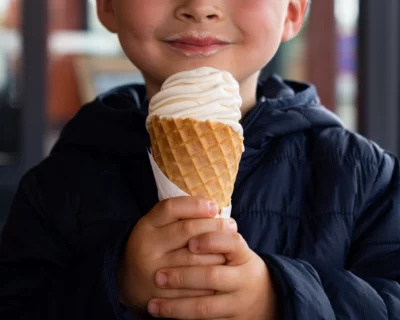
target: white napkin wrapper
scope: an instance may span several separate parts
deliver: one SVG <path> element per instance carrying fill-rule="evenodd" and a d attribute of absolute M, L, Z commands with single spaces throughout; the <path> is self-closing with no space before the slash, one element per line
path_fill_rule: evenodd
<path fill-rule="evenodd" d="M 158 191 L 158 196 L 160 201 L 171 198 L 175 197 L 186 196 L 191 196 L 185 192 L 176 185 L 166 177 L 157 164 L 152 155 L 151 152 L 148 152 L 150 161 L 155 179 Z M 224 218 L 228 219 L 231 215 L 232 206 L 231 205 L 228 207 L 222 208 L 220 214 L 216 217 L 220 218 Z"/>

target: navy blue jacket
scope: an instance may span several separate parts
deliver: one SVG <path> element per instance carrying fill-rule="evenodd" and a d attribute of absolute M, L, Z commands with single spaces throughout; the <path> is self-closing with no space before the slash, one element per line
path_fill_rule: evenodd
<path fill-rule="evenodd" d="M 303 84 L 283 81 L 278 77 L 272 77 L 258 87 L 258 104 L 243 121 L 245 147 L 234 191 L 232 216 L 238 223 L 240 232 L 253 250 L 263 258 L 271 271 L 285 320 L 342 319 L 362 320 L 400 319 L 400 210 L 399 163 L 394 157 L 363 137 L 346 130 L 336 116 L 320 105 L 314 87 Z M 150 142 L 145 127 L 147 108 L 145 89 L 140 86 L 124 86 L 103 95 L 84 107 L 65 128 L 50 156 L 26 175 L 21 182 L 10 215 L 2 233 L 0 247 L 0 319 L 44 320 L 49 319 L 132 319 L 130 313 L 119 305 L 114 274 L 123 247 L 135 223 L 157 203 L 157 191 L 146 151 Z"/>

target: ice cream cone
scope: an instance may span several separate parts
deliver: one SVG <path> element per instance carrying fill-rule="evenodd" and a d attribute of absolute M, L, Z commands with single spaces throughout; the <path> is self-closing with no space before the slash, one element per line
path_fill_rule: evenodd
<path fill-rule="evenodd" d="M 241 113 L 240 109 L 242 102 L 239 85 L 235 78 L 229 72 L 206 67 L 180 72 L 169 77 L 163 84 L 159 92 L 152 97 L 149 104 L 149 114 L 146 120 L 146 126 L 150 134 L 152 146 L 152 154 L 150 160 L 157 185 L 159 200 L 177 196 L 198 196 L 212 200 L 217 204 L 221 217 L 229 217 L 231 213 L 231 198 L 240 160 L 243 150 L 243 129 L 240 123 Z"/>
<path fill-rule="evenodd" d="M 207 198 L 215 202 L 220 209 L 230 206 L 231 198 L 240 160 L 243 150 L 243 137 L 233 130 L 231 126 L 221 122 L 201 121 L 190 118 L 169 118 L 154 116 L 148 121 L 148 129 L 150 134 L 154 160 L 167 178 L 189 195 Z"/>

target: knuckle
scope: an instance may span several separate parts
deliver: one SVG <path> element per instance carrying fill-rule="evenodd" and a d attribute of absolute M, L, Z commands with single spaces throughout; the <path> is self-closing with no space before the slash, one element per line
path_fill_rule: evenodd
<path fill-rule="evenodd" d="M 171 317 L 173 313 L 173 309 L 169 302 L 167 301 L 160 303 L 159 307 L 160 315 L 165 318 L 171 318 Z"/>
<path fill-rule="evenodd" d="M 227 223 L 226 219 L 218 218 L 220 219 L 216 219 L 217 223 L 217 230 L 222 231 L 224 231 L 227 227 Z"/>
<path fill-rule="evenodd" d="M 168 290 L 162 289 L 161 290 L 157 290 L 157 297 L 161 298 L 162 299 L 166 299 L 170 298 L 168 294 Z"/>
<path fill-rule="evenodd" d="M 194 234 L 194 226 L 192 221 L 190 220 L 184 220 L 182 221 L 181 222 L 181 233 L 186 236 L 190 236 Z"/>
<path fill-rule="evenodd" d="M 203 318 L 208 318 L 208 315 L 212 312 L 210 311 L 210 307 L 207 303 L 201 302 L 197 302 L 195 306 L 195 310 L 198 317 Z"/>
<path fill-rule="evenodd" d="M 163 213 L 169 215 L 173 212 L 173 207 L 174 207 L 173 203 L 173 199 L 168 199 L 161 202 L 160 203 L 161 208 L 160 208 Z"/>
<path fill-rule="evenodd" d="M 205 210 L 205 200 L 201 199 L 196 199 L 195 204 L 195 209 L 197 212 L 201 212 Z"/>
<path fill-rule="evenodd" d="M 185 283 L 185 279 L 184 275 L 180 272 L 178 271 L 174 271 L 176 272 L 172 272 L 169 276 L 171 285 L 177 288 L 181 288 L 184 284 Z"/>
<path fill-rule="evenodd" d="M 246 242 L 245 241 L 241 234 L 239 233 L 234 233 L 232 234 L 233 240 L 234 242 L 238 244 L 241 244 L 242 242 Z"/>
<path fill-rule="evenodd" d="M 145 215 L 140 219 L 132 230 L 131 234 L 130 235 L 129 240 L 132 241 L 132 239 L 135 239 L 143 235 L 144 232 L 151 232 L 151 223 L 150 219 L 148 215 Z"/>
<path fill-rule="evenodd" d="M 213 286 L 218 283 L 219 283 L 221 277 L 221 273 L 220 273 L 218 268 L 212 267 L 210 268 L 208 268 L 206 272 L 206 281 L 209 285 Z"/>
<path fill-rule="evenodd" d="M 196 254 L 188 253 L 186 255 L 186 261 L 187 265 L 192 266 L 199 264 L 200 261 L 199 260 L 197 255 Z"/>
<path fill-rule="evenodd" d="M 212 233 L 210 233 L 202 235 L 201 240 L 201 245 L 202 249 L 209 250 L 213 250 L 215 247 L 215 243 L 214 238 Z"/>

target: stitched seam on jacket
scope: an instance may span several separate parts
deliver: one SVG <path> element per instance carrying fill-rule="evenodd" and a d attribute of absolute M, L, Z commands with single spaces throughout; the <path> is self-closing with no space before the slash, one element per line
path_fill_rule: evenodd
<path fill-rule="evenodd" d="M 381 242 L 369 243 L 363 244 L 364 248 L 366 246 L 372 247 L 370 246 L 399 246 L 400 248 L 400 242 L 396 242 L 398 241 L 394 242 Z"/>
<path fill-rule="evenodd" d="M 305 162 L 309 162 L 311 163 L 321 161 L 321 160 L 331 162 L 335 162 L 339 160 L 342 162 L 354 162 L 361 163 L 364 165 L 369 165 L 375 167 L 379 165 L 375 160 L 368 158 L 361 158 L 355 155 L 351 155 L 347 154 L 346 155 L 336 154 L 330 154 L 320 155 L 316 157 L 311 161 L 305 156 L 307 155 L 301 156 L 296 156 L 284 153 L 281 153 L 268 160 L 271 165 L 276 165 L 280 163 L 275 163 L 273 162 L 289 160 L 294 162 L 298 162 L 300 161 Z M 252 165 L 252 161 L 248 161 L 244 160 L 243 163 L 245 165 Z"/>

